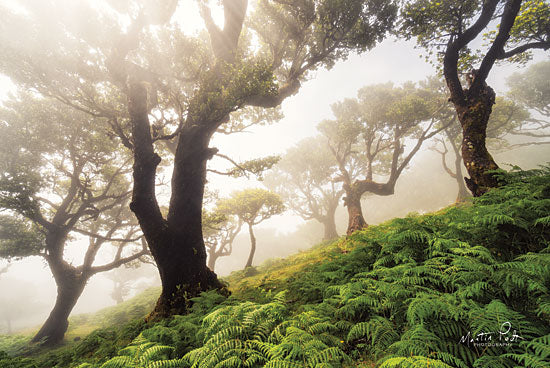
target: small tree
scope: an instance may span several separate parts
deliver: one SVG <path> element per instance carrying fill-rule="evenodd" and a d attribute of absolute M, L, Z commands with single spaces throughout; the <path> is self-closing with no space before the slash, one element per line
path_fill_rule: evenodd
<path fill-rule="evenodd" d="M 282 213 L 285 209 L 281 198 L 275 193 L 262 189 L 247 189 L 233 193 L 230 198 L 222 200 L 218 203 L 218 207 L 221 213 L 237 216 L 240 221 L 247 224 L 250 236 L 251 246 L 249 256 L 245 265 L 245 268 L 252 266 L 252 264 L 256 249 L 256 239 L 253 230 L 253 226 L 257 225 L 275 215 Z"/>
<path fill-rule="evenodd" d="M 15 279 L 6 278 L 0 281 L 0 289 L 2 289 L 2 296 L 0 299 L 0 327 L 3 323 L 7 334 L 11 334 L 15 323 L 27 323 L 27 328 L 29 323 L 35 322 L 33 317 L 47 311 L 48 306 L 42 301 L 37 300 L 36 293 L 31 283 Z"/>
<path fill-rule="evenodd" d="M 343 193 L 342 185 L 337 182 L 338 166 L 330 151 L 325 139 L 320 137 L 308 138 L 301 141 L 296 145 L 288 150 L 281 160 L 265 178 L 264 183 L 267 187 L 280 194 L 287 204 L 294 212 L 305 220 L 315 220 L 324 225 L 324 241 L 338 237 L 335 221 L 335 213 Z"/>
<path fill-rule="evenodd" d="M 230 256 L 233 251 L 233 242 L 240 231 L 242 227 L 242 221 L 231 215 L 221 213 L 219 209 L 216 209 L 211 212 L 206 212 L 203 216 L 203 231 L 205 244 L 208 255 L 208 262 L 207 264 L 210 270 L 214 271 L 216 262 L 220 257 Z"/>
<path fill-rule="evenodd" d="M 450 119 L 441 110 L 439 101 L 428 91 L 420 89 L 410 83 L 400 87 L 395 87 L 391 84 L 375 85 L 362 88 L 358 94 L 358 99 L 348 99 L 333 105 L 334 120 L 326 120 L 320 123 L 318 128 L 327 139 L 330 149 L 338 164 L 339 174 L 345 193 L 344 203 L 347 208 L 349 220 L 347 231 L 348 235 L 367 226 L 361 207 L 361 197 L 366 193 L 385 196 L 393 194 L 397 180 L 424 142 L 442 130 L 450 124 Z M 385 182 L 376 181 L 375 175 L 387 176 Z M 411 148 L 405 153 L 406 145 L 413 143 Z M 365 175 L 360 179 L 353 179 L 360 175 Z"/>
<path fill-rule="evenodd" d="M 527 60 L 529 50 L 538 49 L 548 50 L 550 46 L 550 7 L 549 1 L 529 0 L 487 0 L 483 1 L 471 0 L 415 0 L 407 2 L 402 12 L 401 33 L 407 38 L 415 37 L 419 45 L 426 49 L 431 53 L 435 51 L 442 53 L 443 72 L 457 116 L 462 128 L 462 156 L 470 178 L 466 178 L 466 184 L 474 196 L 480 196 L 490 188 L 496 187 L 498 183 L 491 171 L 499 168 L 486 148 L 487 128 L 495 100 L 495 91 L 485 83 L 496 61 L 509 60 Z M 470 50 L 472 42 L 485 31 L 488 49 L 475 55 Z M 460 73 L 465 70 L 469 70 L 465 87 L 461 81 Z M 498 25 L 495 31 L 489 32 L 493 23 Z"/>
<path fill-rule="evenodd" d="M 111 298 L 118 304 L 122 303 L 132 290 L 133 289 L 139 289 L 139 285 L 136 285 L 136 280 L 143 277 L 150 278 L 156 275 L 156 271 L 153 260 L 149 256 L 145 256 L 138 259 L 127 263 L 107 273 L 105 276 L 113 282 L 113 288 L 110 294 Z M 144 241 L 143 237 L 140 241 Z"/>

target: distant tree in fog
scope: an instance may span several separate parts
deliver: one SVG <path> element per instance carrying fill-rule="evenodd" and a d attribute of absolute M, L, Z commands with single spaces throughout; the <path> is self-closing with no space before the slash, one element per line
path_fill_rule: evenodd
<path fill-rule="evenodd" d="M 113 282 L 113 288 L 110 294 L 111 298 L 118 304 L 122 303 L 134 288 L 140 288 L 135 282 L 139 279 L 145 277 L 150 278 L 156 275 L 156 270 L 153 265 L 154 264 L 148 256 L 147 258 L 138 259 L 127 263 L 105 274 L 105 276 Z"/>
<path fill-rule="evenodd" d="M 282 213 L 285 209 L 283 202 L 279 195 L 264 189 L 245 189 L 245 190 L 234 192 L 230 198 L 220 200 L 217 207 L 220 213 L 228 215 L 233 215 L 237 216 L 239 220 L 246 224 L 248 228 L 250 238 L 251 246 L 250 252 L 244 268 L 251 267 L 256 249 L 256 238 L 254 234 L 253 227 L 259 224 L 275 215 Z"/>
<path fill-rule="evenodd" d="M 37 98 L 22 92 L 5 103 L 5 107 L 0 110 L 0 135 L 4 141 L 0 148 L 0 208 L 5 212 L 0 222 L 0 258 L 17 259 L 30 256 L 41 256 L 47 263 L 57 285 L 57 300 L 50 315 L 32 341 L 53 344 L 61 341 L 68 326 L 68 317 L 90 278 L 97 273 L 110 270 L 149 254 L 145 245 L 133 245 L 141 236 L 141 232 L 128 207 L 130 192 L 130 184 L 128 180 L 130 158 L 119 148 L 118 144 L 105 136 L 103 122 L 59 102 Z M 65 248 L 72 240 L 87 240 L 88 244 L 82 264 L 78 266 L 72 264 L 64 258 Z M 95 263 L 96 255 L 105 244 L 111 244 L 116 250 L 111 262 L 101 265 Z"/>
<path fill-rule="evenodd" d="M 203 230 L 204 240 L 208 255 L 208 262 L 207 264 L 210 270 L 214 271 L 216 262 L 220 257 L 230 256 L 233 251 L 233 244 L 242 227 L 243 221 L 236 216 L 228 213 L 221 213 L 219 209 L 217 208 L 212 211 L 207 211 L 203 216 Z"/>
<path fill-rule="evenodd" d="M 345 194 L 344 203 L 348 212 L 348 235 L 367 226 L 361 206 L 361 197 L 366 193 L 384 196 L 392 195 L 398 178 L 424 143 L 441 131 L 451 123 L 452 119 L 441 107 L 441 97 L 427 89 L 420 88 L 410 82 L 398 87 L 388 84 L 373 85 L 362 88 L 358 93 L 358 99 L 347 99 L 332 106 L 335 119 L 322 121 L 317 127 L 326 138 L 333 156 L 338 164 L 339 174 L 338 180 L 342 181 Z"/>
<path fill-rule="evenodd" d="M 519 128 L 511 132 L 511 134 L 520 135 L 531 138 L 531 142 L 522 143 L 523 145 L 544 144 L 550 143 L 546 138 L 550 138 L 550 61 L 545 61 L 530 66 L 524 73 L 515 73 L 507 79 L 507 84 L 510 89 L 507 97 L 525 108 L 533 112 L 524 122 Z"/>
<path fill-rule="evenodd" d="M 339 172 L 337 162 L 331 153 L 326 141 L 322 136 L 317 137 L 304 139 L 288 150 L 282 158 L 266 176 L 264 182 L 265 186 L 281 195 L 288 207 L 299 216 L 306 220 L 316 220 L 324 226 L 324 240 L 338 238 L 335 221 L 335 213 L 344 192 L 341 183 L 336 180 Z"/>
<path fill-rule="evenodd" d="M 48 306 L 37 299 L 35 291 L 32 284 L 24 281 L 8 278 L 0 279 L 0 289 L 2 292 L 0 299 L 0 325 L 3 326 L 5 333 L 10 334 L 14 332 L 14 325 L 20 325 L 34 319 L 32 315 L 41 314 L 47 310 Z M 2 333 L 1 327 L 0 328 L 0 333 Z"/>

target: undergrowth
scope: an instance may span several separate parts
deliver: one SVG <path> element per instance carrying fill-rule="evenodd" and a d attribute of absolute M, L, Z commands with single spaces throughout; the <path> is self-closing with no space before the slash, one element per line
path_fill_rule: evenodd
<path fill-rule="evenodd" d="M 516 171 L 499 175 L 505 185 L 468 204 L 454 206 L 433 214 L 396 219 L 354 234 L 350 238 L 275 263 L 252 276 L 231 279 L 234 295 L 227 299 L 211 291 L 195 299 L 191 313 L 135 330 L 136 337 L 114 356 L 116 352 L 98 353 L 101 343 L 91 349 L 92 336 L 86 339 L 73 350 L 71 363 L 56 366 L 85 368 L 112 367 L 303 367 L 495 367 L 550 367 L 550 169 Z"/>

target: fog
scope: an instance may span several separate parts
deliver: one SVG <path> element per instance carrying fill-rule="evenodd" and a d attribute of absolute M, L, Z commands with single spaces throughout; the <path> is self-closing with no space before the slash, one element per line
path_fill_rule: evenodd
<path fill-rule="evenodd" d="M 331 70 L 320 69 L 314 72 L 297 94 L 286 99 L 281 106 L 284 117 L 278 122 L 265 126 L 254 126 L 241 133 L 229 135 L 216 135 L 210 145 L 238 162 L 270 155 L 284 155 L 287 150 L 303 139 L 320 134 L 316 128 L 322 120 L 334 118 L 330 105 L 348 98 L 355 98 L 359 89 L 367 85 L 390 82 L 399 85 L 408 81 L 418 82 L 436 73 L 434 67 L 425 61 L 413 42 L 399 41 L 389 38 L 364 55 L 351 54 L 347 60 L 338 62 Z M 414 157 L 396 183 L 395 194 L 388 196 L 365 195 L 362 199 L 363 212 L 366 222 L 371 225 L 412 213 L 425 213 L 438 210 L 454 203 L 457 195 L 457 184 L 442 168 L 440 155 L 431 149 L 435 143 L 428 140 Z M 55 301 L 56 285 L 49 269 L 40 257 L 30 257 L 10 262 L 8 270 L 0 275 L 0 333 L 34 332 L 48 315 Z M 256 227 L 257 249 L 253 265 L 259 265 L 269 259 L 283 257 L 309 248 L 322 241 L 323 229 L 320 223 L 313 220 L 305 221 L 290 210 L 262 222 Z M 111 295 L 114 285 L 108 274 L 97 274 L 90 279 L 71 315 L 89 313 L 117 303 Z M 550 145 L 495 152 L 494 156 L 499 165 L 514 164 L 528 170 L 546 162 L 550 156 Z M 232 255 L 218 259 L 215 270 L 218 275 L 225 276 L 244 267 L 250 248 L 248 230 L 243 227 L 235 240 Z M 253 178 L 233 178 L 209 173 L 207 187 L 225 198 L 238 189 L 263 187 L 263 183 Z M 131 289 L 123 298 L 128 299 L 148 286 L 161 284 L 153 266 L 146 265 L 144 270 L 135 270 L 135 276 L 127 282 Z M 525 70 L 513 65 L 500 65 L 491 72 L 488 82 L 501 96 L 506 93 L 506 78 L 514 72 Z M 66 248 L 66 259 L 77 265 L 82 261 L 87 246 L 84 239 L 76 239 Z M 345 235 L 347 224 L 347 214 L 341 199 L 336 214 L 336 225 L 339 236 Z M 0 97 L 5 100 L 14 87 L 8 79 L 0 77 Z M 108 249 L 98 255 L 96 264 L 107 263 L 113 255 L 113 250 Z M 223 167 L 224 161 L 213 159 L 209 168 Z M 544 54 L 536 54 L 532 63 L 545 60 Z M 170 179 L 168 171 L 164 181 L 168 183 Z M 0 260 L 0 268 L 8 263 Z M 450 153 L 448 163 L 454 159 Z"/>

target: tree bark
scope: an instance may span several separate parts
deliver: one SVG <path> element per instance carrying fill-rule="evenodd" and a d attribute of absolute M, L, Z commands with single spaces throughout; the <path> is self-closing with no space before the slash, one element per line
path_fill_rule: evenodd
<path fill-rule="evenodd" d="M 208 255 L 208 262 L 207 267 L 212 271 L 216 270 L 215 269 L 215 265 L 218 258 L 218 255 L 214 252 L 210 252 Z"/>
<path fill-rule="evenodd" d="M 470 178 L 465 178 L 466 184 L 469 189 L 475 197 L 481 196 L 489 189 L 498 186 L 496 178 L 489 171 L 498 169 L 498 166 L 486 148 L 486 132 L 487 126 L 492 109 L 495 102 L 495 93 L 491 87 L 485 85 L 479 94 L 472 96 L 468 96 L 465 106 L 455 105 L 462 128 L 463 135 L 462 146 L 462 157 Z"/>
<path fill-rule="evenodd" d="M 32 342 L 40 342 L 45 346 L 50 346 L 55 345 L 62 341 L 69 324 L 68 318 L 82 293 L 86 284 L 87 278 L 80 274 L 71 266 L 63 261 L 59 262 L 55 260 L 49 261 L 57 286 L 57 296 L 55 304 L 49 316 L 37 334 L 33 337 Z"/>
<path fill-rule="evenodd" d="M 346 190 L 346 196 L 344 199 L 344 203 L 347 208 L 348 214 L 348 222 L 347 235 L 350 235 L 356 231 L 361 230 L 369 226 L 368 225 L 363 216 L 360 199 L 361 195 L 356 194 L 352 191 Z"/>
<path fill-rule="evenodd" d="M 252 264 L 256 249 L 256 239 L 254 235 L 252 224 L 249 223 L 248 226 L 251 244 L 250 252 L 245 267 L 245 269 L 252 266 Z"/>
<path fill-rule="evenodd" d="M 335 222 L 335 212 L 336 208 L 332 209 L 327 210 L 327 215 L 323 218 L 322 223 L 324 227 L 324 235 L 323 240 L 328 241 L 326 240 L 330 240 L 338 238 L 338 235 Z"/>

